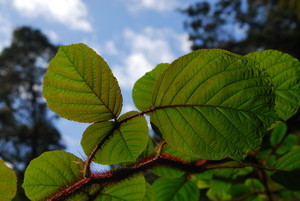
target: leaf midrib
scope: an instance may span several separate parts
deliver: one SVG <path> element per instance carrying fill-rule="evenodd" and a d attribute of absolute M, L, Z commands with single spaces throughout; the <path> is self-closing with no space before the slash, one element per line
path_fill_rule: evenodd
<path fill-rule="evenodd" d="M 67 51 L 63 50 L 68 60 L 69 60 L 73 67 L 76 71 L 80 77 L 81 77 L 84 82 L 92 92 L 101 102 L 102 104 L 103 102 L 104 107 L 112 114 L 114 118 L 117 118 L 115 114 L 113 112 L 109 107 L 109 106 L 105 104 L 105 102 L 101 99 L 101 95 L 100 98 L 97 94 L 84 78 L 81 74 L 77 68 L 74 63 L 76 62 L 72 62 L 70 57 L 69 56 L 66 52 Z M 94 72 L 92 69 L 92 79 L 94 76 Z"/>

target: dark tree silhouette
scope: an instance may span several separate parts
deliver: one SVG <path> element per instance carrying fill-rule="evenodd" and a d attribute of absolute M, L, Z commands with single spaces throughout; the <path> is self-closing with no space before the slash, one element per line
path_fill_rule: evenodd
<path fill-rule="evenodd" d="M 185 22 L 185 26 L 193 43 L 192 50 L 203 48 L 223 48 L 240 54 L 244 54 L 261 49 L 277 49 L 288 53 L 300 59 L 300 52 L 299 48 L 300 42 L 300 21 L 295 11 L 291 9 L 290 4 L 291 0 L 267 0 L 263 1 L 257 0 L 222 0 L 210 2 L 212 1 L 200 1 L 180 11 L 188 16 Z M 244 38 L 237 37 L 244 31 Z"/>
<path fill-rule="evenodd" d="M 0 55 L 0 157 L 7 162 L 11 163 L 18 176 L 20 183 L 22 183 L 24 171 L 30 161 L 46 151 L 60 149 L 65 149 L 61 141 L 61 136 L 59 132 L 52 123 L 52 119 L 56 116 L 51 116 L 43 98 L 41 92 L 42 77 L 46 71 L 47 62 L 54 56 L 58 49 L 58 47 L 51 44 L 46 37 L 38 30 L 27 27 L 16 28 L 13 34 L 11 45 L 3 50 Z M 25 200 L 26 198 L 19 188 L 18 196 L 14 200 Z"/>

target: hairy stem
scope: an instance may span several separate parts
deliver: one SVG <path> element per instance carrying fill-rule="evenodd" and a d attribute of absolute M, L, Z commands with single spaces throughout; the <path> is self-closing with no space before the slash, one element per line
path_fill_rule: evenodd
<path fill-rule="evenodd" d="M 248 166 L 254 167 L 260 170 L 276 171 L 277 170 L 273 168 L 269 168 L 255 164 L 242 164 L 227 166 L 229 165 L 222 166 L 223 163 L 228 162 L 233 160 L 229 158 L 217 161 L 202 160 L 201 164 L 199 161 L 189 163 L 179 158 L 163 153 L 162 150 L 165 143 L 162 143 L 156 153 L 147 157 L 136 163 L 129 165 L 103 173 L 89 173 L 89 178 L 84 178 L 58 193 L 48 200 L 51 201 L 61 201 L 74 194 L 82 191 L 86 187 L 90 187 L 96 184 L 101 186 L 101 189 L 117 183 L 129 178 L 135 175 L 156 167 L 167 167 L 180 170 L 185 172 L 189 174 L 196 174 L 204 172 L 208 170 L 214 169 L 229 168 L 242 168 Z"/>

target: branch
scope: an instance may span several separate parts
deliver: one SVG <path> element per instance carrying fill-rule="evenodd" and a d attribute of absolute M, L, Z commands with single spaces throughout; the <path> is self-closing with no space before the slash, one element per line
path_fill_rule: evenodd
<path fill-rule="evenodd" d="M 159 147 L 155 154 L 153 154 L 133 164 L 122 167 L 117 168 L 104 173 L 97 173 L 89 172 L 89 174 L 83 176 L 87 176 L 89 177 L 84 177 L 80 180 L 67 188 L 59 192 L 48 200 L 51 201 L 61 201 L 74 194 L 82 191 L 85 187 L 92 186 L 95 184 L 101 185 L 102 189 L 120 182 L 136 174 L 144 172 L 155 167 L 166 167 L 180 170 L 186 172 L 190 174 L 197 174 L 202 173 L 208 170 L 214 169 L 229 168 L 242 168 L 248 166 L 271 171 L 275 171 L 277 169 L 262 166 L 255 164 L 242 164 L 227 166 L 222 166 L 224 162 L 235 161 L 229 158 L 228 158 L 217 161 L 211 161 L 203 159 L 193 162 L 189 163 L 189 162 L 175 156 L 172 156 L 162 152 L 162 150 L 166 144 L 164 141 L 159 146 Z M 96 193 L 99 194 L 99 192 Z"/>

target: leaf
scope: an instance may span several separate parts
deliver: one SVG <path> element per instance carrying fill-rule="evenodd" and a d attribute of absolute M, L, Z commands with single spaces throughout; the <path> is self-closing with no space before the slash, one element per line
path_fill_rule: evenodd
<path fill-rule="evenodd" d="M 282 146 L 276 150 L 276 154 L 281 155 L 282 155 L 291 150 L 292 146 L 296 143 L 298 138 L 297 137 L 295 134 L 288 134 L 284 139 L 282 143 Z"/>
<path fill-rule="evenodd" d="M 72 120 L 82 122 L 91 122 L 106 121 L 117 117 L 120 113 L 122 105 L 122 98 L 119 86 L 109 67 L 102 57 L 98 55 L 95 51 L 82 43 L 65 46 L 61 46 L 55 57 L 51 60 L 46 75 L 44 76 L 43 89 L 43 94 L 46 99 L 49 108 L 62 117 Z"/>
<path fill-rule="evenodd" d="M 210 189 L 207 190 L 206 195 L 210 200 L 230 200 L 231 196 L 228 194 L 229 193 L 224 191 L 218 192 L 217 192 L 210 188 Z"/>
<path fill-rule="evenodd" d="M 291 198 L 292 194 L 292 192 L 288 190 L 281 190 L 283 191 L 279 191 L 276 195 L 276 197 L 281 198 L 279 199 L 289 200 Z"/>
<path fill-rule="evenodd" d="M 148 183 L 146 183 L 146 192 L 145 196 L 142 201 L 154 201 L 155 199 L 155 192 L 153 186 Z"/>
<path fill-rule="evenodd" d="M 246 194 L 251 193 L 250 187 L 243 184 L 237 184 L 233 186 L 228 190 L 228 192 L 232 197 L 233 198 L 237 198 L 238 201 L 240 196 L 241 197 L 245 195 Z M 243 200 L 243 201 L 245 200 L 249 201 L 255 197 L 256 196 L 251 196 L 249 197 L 248 197 L 244 199 Z"/>
<path fill-rule="evenodd" d="M 146 194 L 146 183 L 143 175 L 142 174 L 138 174 L 126 180 L 115 184 L 108 187 L 101 191 L 100 201 L 108 201 L 106 200 L 113 201 L 138 201 L 143 200 Z"/>
<path fill-rule="evenodd" d="M 81 142 L 82 147 L 86 155 L 90 156 L 93 151 L 97 148 L 93 161 L 97 163 L 108 165 L 116 164 L 126 162 L 135 162 L 138 156 L 144 151 L 147 146 L 149 138 L 148 132 L 148 128 L 146 120 L 144 116 L 139 116 L 137 111 L 131 111 L 121 116 L 118 121 L 120 122 L 129 117 L 136 114 L 136 117 L 127 120 L 119 125 L 118 123 L 110 121 L 94 123 L 87 128 L 84 133 Z M 102 146 L 98 147 L 99 143 Z"/>
<path fill-rule="evenodd" d="M 245 181 L 245 185 L 249 187 L 250 187 L 250 188 L 252 192 L 257 191 L 263 191 L 264 189 L 264 187 L 260 180 L 253 178 L 249 178 Z"/>
<path fill-rule="evenodd" d="M 206 159 L 219 159 L 231 156 L 244 155 L 249 151 L 254 149 L 260 147 L 262 138 L 268 128 L 271 124 L 279 119 L 274 109 L 275 95 L 273 89 L 272 81 L 262 67 L 256 62 L 250 59 L 222 50 L 214 49 L 212 50 L 199 50 L 186 55 L 176 60 L 166 69 L 160 74 L 154 86 L 152 100 L 154 108 L 151 114 L 151 121 L 154 126 L 154 129 L 158 129 L 164 140 L 174 148 L 183 153 L 195 157 Z"/>
<path fill-rule="evenodd" d="M 187 179 L 183 177 L 173 179 L 167 178 L 160 178 L 156 180 L 153 184 L 154 189 L 156 193 L 156 201 L 183 201 L 181 200 L 197 201 L 199 198 L 199 190 L 196 185 L 196 184 Z"/>
<path fill-rule="evenodd" d="M 15 173 L 14 170 L 13 170 L 6 166 L 5 162 L 2 160 L 0 160 L 0 173 L 1 171 L 0 178 L 0 197 L 2 201 L 8 201 L 12 200 L 15 196 L 17 191 L 17 178 Z"/>
<path fill-rule="evenodd" d="M 297 112 L 299 108 L 300 100 L 300 62 L 295 58 L 288 54 L 279 51 L 273 50 L 265 50 L 251 53 L 245 56 L 252 59 L 262 64 L 270 76 L 273 81 L 275 88 L 276 97 L 276 101 L 275 110 L 283 120 L 287 120 Z"/>
<path fill-rule="evenodd" d="M 156 80 L 158 76 L 165 68 L 169 66 L 169 64 L 167 63 L 161 63 L 156 66 L 152 71 L 148 72 L 135 83 L 133 88 L 132 95 L 135 106 L 141 111 L 146 110 L 152 107 L 152 101 L 151 101 L 153 85 L 154 85 Z"/>
<path fill-rule="evenodd" d="M 234 182 L 237 175 L 238 175 L 239 171 L 238 169 L 228 168 L 224 168 L 226 169 L 216 169 L 213 174 L 213 176 L 210 182 L 211 184 L 211 188 L 214 192 L 218 193 L 219 192 L 226 191 L 231 187 Z M 224 166 L 232 164 L 236 165 L 236 163 L 234 162 L 232 163 L 225 163 Z"/>
<path fill-rule="evenodd" d="M 50 152 L 46 152 L 37 158 L 31 161 L 25 172 L 25 177 L 23 185 L 22 185 L 25 190 L 26 196 L 32 200 L 44 200 L 52 196 L 59 191 L 66 188 L 70 185 L 80 180 L 82 176 L 81 172 L 83 167 L 80 163 L 84 162 L 79 158 L 70 153 L 62 151 L 52 151 Z"/>
<path fill-rule="evenodd" d="M 280 144 L 284 137 L 287 131 L 287 125 L 284 123 L 282 123 L 273 130 L 270 137 L 270 144 L 274 147 L 275 147 Z"/>
<path fill-rule="evenodd" d="M 186 173 L 180 170 L 161 166 L 163 167 L 156 167 L 151 169 L 151 172 L 160 177 L 173 178 L 175 178 L 183 176 Z M 192 158 L 177 151 L 175 149 L 168 145 L 165 145 L 162 151 L 164 154 L 168 154 L 169 156 L 173 156 L 181 159 L 190 162 L 193 160 Z"/>
<path fill-rule="evenodd" d="M 271 175 L 272 180 L 273 180 L 283 186 L 291 190 L 300 190 L 300 179 L 299 181 L 300 175 L 300 147 L 296 147 L 279 159 L 278 159 L 273 167 L 279 170 L 277 171 Z"/>

